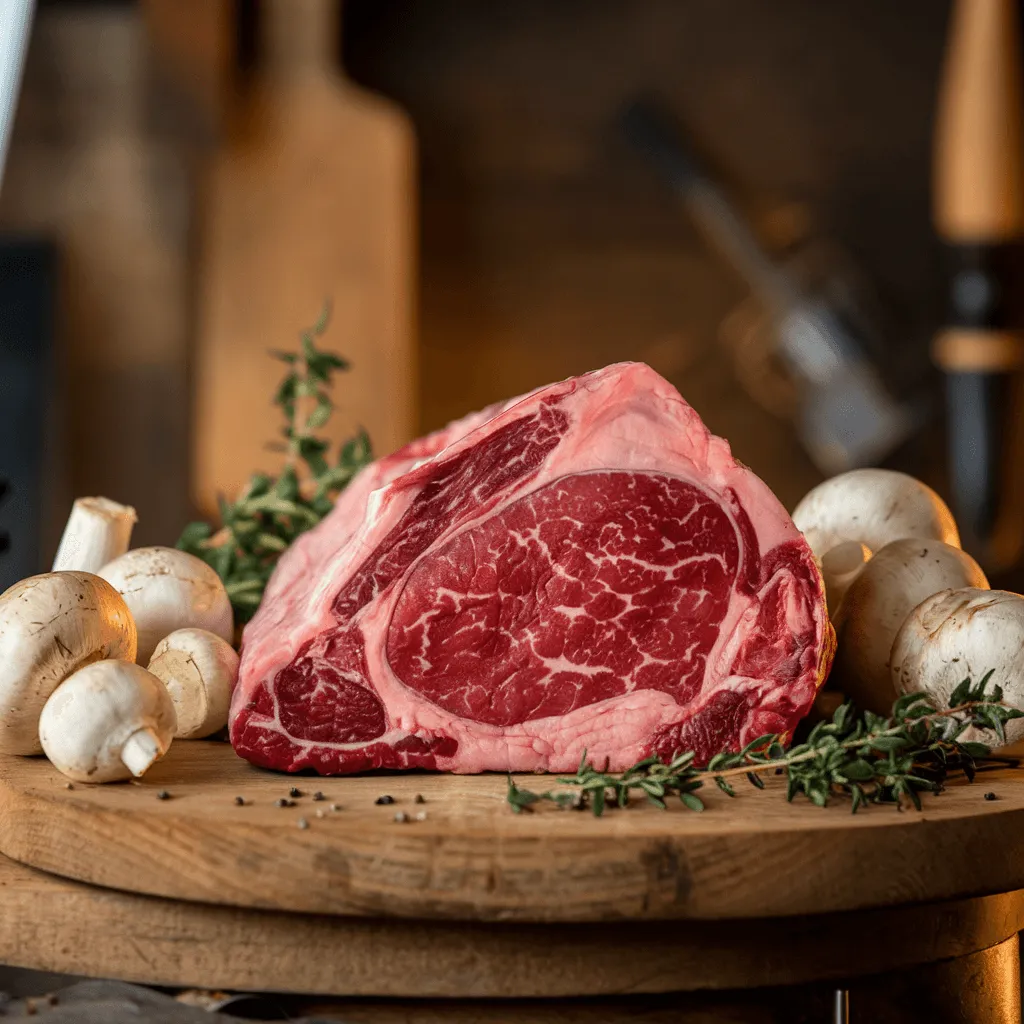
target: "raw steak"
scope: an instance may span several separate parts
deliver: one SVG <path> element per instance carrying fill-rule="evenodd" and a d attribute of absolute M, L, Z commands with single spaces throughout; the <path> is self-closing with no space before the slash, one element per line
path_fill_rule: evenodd
<path fill-rule="evenodd" d="M 809 708 L 829 666 L 834 644 L 819 574 L 805 541 L 768 487 L 732 457 L 726 442 L 712 435 L 672 386 L 645 365 L 626 363 L 555 384 L 453 424 L 366 468 L 343 495 L 333 513 L 285 554 L 243 639 L 241 670 L 231 709 L 231 740 L 239 755 L 266 767 L 337 774 L 376 768 L 433 768 L 465 773 L 489 770 L 574 770 L 585 747 L 591 759 L 615 771 L 649 755 L 693 748 L 700 760 L 769 732 L 788 733 Z"/>

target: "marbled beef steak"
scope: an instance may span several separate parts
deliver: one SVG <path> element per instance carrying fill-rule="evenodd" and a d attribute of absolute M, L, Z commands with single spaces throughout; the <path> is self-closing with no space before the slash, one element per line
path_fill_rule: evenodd
<path fill-rule="evenodd" d="M 555 384 L 467 418 L 366 468 L 343 495 L 332 515 L 287 551 L 243 640 L 241 671 L 231 710 L 231 739 L 238 754 L 263 767 L 337 774 L 376 768 L 433 768 L 457 772 L 574 770 L 585 747 L 594 762 L 619 770 L 646 756 L 693 748 L 701 760 L 768 732 L 788 732 L 807 711 L 832 659 L 833 643 L 820 577 L 809 549 L 779 502 L 763 482 L 732 458 L 727 442 L 712 435 L 673 387 L 645 365 L 626 363 Z"/>

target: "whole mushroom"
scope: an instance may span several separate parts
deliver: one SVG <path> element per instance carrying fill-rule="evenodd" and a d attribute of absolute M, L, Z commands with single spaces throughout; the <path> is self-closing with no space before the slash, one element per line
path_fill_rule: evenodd
<path fill-rule="evenodd" d="M 239 656 L 228 642 L 211 632 L 200 629 L 181 629 L 170 634 L 158 643 L 147 669 L 164 683 L 175 706 L 177 721 L 176 738 L 196 740 L 210 735 L 227 725 L 231 696 L 238 674 Z"/>
<path fill-rule="evenodd" d="M 872 552 L 877 552 L 891 542 L 908 538 L 938 541 L 957 548 L 961 545 L 958 532 L 952 513 L 935 491 L 912 476 L 887 469 L 867 468 L 849 471 L 827 480 L 810 491 L 799 503 L 793 513 L 793 521 L 804 535 L 814 554 L 820 559 L 840 544 L 854 542 L 863 545 Z"/>
<path fill-rule="evenodd" d="M 70 778 L 82 782 L 101 783 L 142 776 L 168 749 L 174 736 L 176 723 L 173 703 L 162 682 L 146 670 L 129 661 L 108 660 L 94 663 L 73 674 L 58 687 L 46 702 L 39 723 L 40 738 L 44 752 L 57 769 Z"/>
<path fill-rule="evenodd" d="M 946 705 L 953 690 L 967 677 L 976 683 L 992 671 L 990 683 L 1002 686 L 1006 703 L 1024 709 L 1024 597 L 1004 591 L 969 588 L 942 590 L 931 596 L 912 611 L 898 632 L 891 650 L 891 672 L 894 688 L 898 693 L 925 692 L 934 698 L 941 707 Z M 1006 741 L 1002 745 L 995 731 L 970 729 L 961 735 L 962 739 L 979 741 L 994 747 L 1010 745 L 1024 738 L 1024 719 L 1013 719 L 1005 725 Z"/>
<path fill-rule="evenodd" d="M 978 564 L 960 549 L 938 541 L 903 539 L 886 545 L 871 558 L 849 586 L 836 617 L 837 651 L 833 674 L 841 689 L 861 707 L 879 714 L 888 714 L 897 695 L 890 674 L 890 654 L 897 634 L 912 611 L 922 602 L 941 590 L 966 587 L 988 590 L 988 581 Z"/>
<path fill-rule="evenodd" d="M 147 664 L 160 640 L 179 629 L 192 627 L 207 630 L 230 642 L 233 635 L 233 614 L 231 604 L 223 583 L 214 569 L 197 557 L 176 549 L 164 547 L 148 547 L 131 550 L 100 569 L 98 574 L 112 584 L 125 600 L 138 628 L 138 663 Z"/>
<path fill-rule="evenodd" d="M 88 663 L 111 658 L 135 659 L 136 653 L 136 628 L 125 602 L 113 587 L 100 577 L 85 572 L 58 572 L 35 576 L 19 582 L 0 596 L 0 753 L 30 755 L 42 752 L 38 731 L 39 718 L 46 700 L 62 681 Z"/>

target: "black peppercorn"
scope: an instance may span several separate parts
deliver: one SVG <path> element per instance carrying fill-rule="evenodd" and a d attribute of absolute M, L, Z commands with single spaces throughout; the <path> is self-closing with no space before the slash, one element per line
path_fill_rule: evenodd
<path fill-rule="evenodd" d="M 422 794 L 416 794 L 414 803 L 419 804 L 424 804 L 426 801 Z"/>
<path fill-rule="evenodd" d="M 986 792 L 984 795 L 984 799 L 987 801 L 993 801 L 998 799 L 997 794 L 993 792 Z"/>
<path fill-rule="evenodd" d="M 243 797 L 239 795 L 234 798 L 235 805 L 242 806 L 246 803 Z"/>
<path fill-rule="evenodd" d="M 395 803 L 394 797 L 389 795 L 381 795 L 376 799 L 375 803 L 378 805 L 389 805 Z"/>
<path fill-rule="evenodd" d="M 293 798 L 297 798 L 303 795 L 301 791 L 296 787 L 292 787 L 289 791 L 289 796 Z"/>
<path fill-rule="evenodd" d="M 313 794 L 312 799 L 314 801 L 323 801 L 325 798 L 324 794 L 320 791 L 317 791 Z"/>
<path fill-rule="evenodd" d="M 294 801 L 290 800 L 286 798 L 280 798 L 275 801 L 275 806 L 281 808 L 285 808 L 294 806 Z"/>
<path fill-rule="evenodd" d="M 160 790 L 156 795 L 158 800 L 167 800 L 171 798 L 171 794 L 165 790 Z"/>

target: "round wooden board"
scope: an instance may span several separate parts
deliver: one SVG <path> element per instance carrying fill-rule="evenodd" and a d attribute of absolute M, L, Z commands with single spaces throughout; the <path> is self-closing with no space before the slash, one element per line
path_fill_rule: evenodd
<path fill-rule="evenodd" d="M 104 889 L 48 875 L 0 856 L 0 963 L 40 970 L 177 987 L 302 993 L 311 995 L 473 999 L 542 998 L 753 988 L 870 975 L 968 955 L 1002 942 L 1024 928 L 1024 892 L 929 905 L 774 920 L 769 943 L 760 923 L 703 922 L 699 928 L 680 928 L 676 922 L 618 922 L 614 927 L 596 928 L 587 924 L 517 924 L 360 918 L 275 912 L 183 902 Z"/>
<path fill-rule="evenodd" d="M 553 922 L 672 918 L 756 918 L 839 911 L 1013 891 L 1024 887 L 1024 771 L 987 772 L 975 785 L 957 784 L 927 802 L 922 813 L 875 806 L 853 816 L 842 802 L 821 810 L 802 800 L 787 805 L 781 779 L 771 778 L 764 792 L 745 787 L 735 800 L 708 790 L 706 811 L 698 815 L 675 804 L 667 812 L 643 803 L 599 817 L 545 806 L 535 813 L 513 815 L 506 802 L 503 776 L 385 775 L 327 779 L 261 772 L 240 759 L 224 743 L 182 742 L 138 784 L 66 787 L 66 780 L 43 759 L 0 759 L 0 852 L 31 866 L 98 885 L 193 901 L 324 914 Z M 303 791 L 294 808 L 274 806 L 294 785 Z M 538 790 L 552 784 L 547 778 L 522 777 L 520 783 Z M 398 812 L 427 814 L 426 821 L 395 822 Z M 394 805 L 375 805 L 382 793 L 394 796 Z"/>

